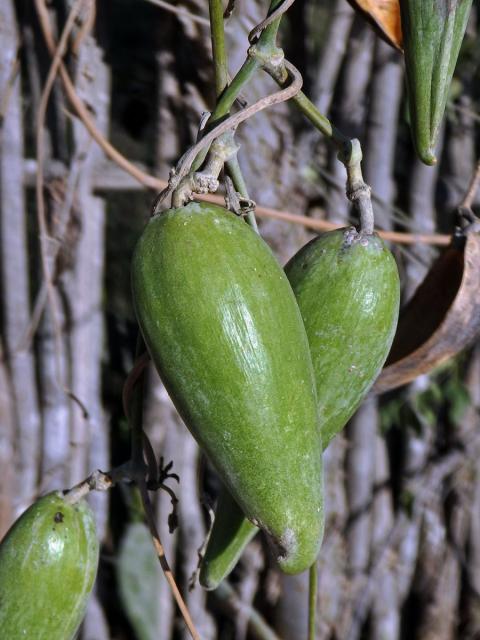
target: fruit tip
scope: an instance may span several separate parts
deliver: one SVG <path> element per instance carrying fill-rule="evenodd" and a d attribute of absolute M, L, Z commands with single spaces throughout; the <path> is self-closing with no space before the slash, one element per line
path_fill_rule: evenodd
<path fill-rule="evenodd" d="M 433 166 L 437 164 L 437 159 L 434 153 L 431 148 L 429 148 L 423 151 L 419 151 L 419 156 L 423 163 L 429 166 Z"/>
<path fill-rule="evenodd" d="M 222 580 L 214 577 L 210 574 L 212 573 L 208 571 L 208 567 L 203 563 L 202 564 L 199 575 L 199 582 L 202 588 L 208 591 L 212 591 L 216 589 L 219 585 Z"/>

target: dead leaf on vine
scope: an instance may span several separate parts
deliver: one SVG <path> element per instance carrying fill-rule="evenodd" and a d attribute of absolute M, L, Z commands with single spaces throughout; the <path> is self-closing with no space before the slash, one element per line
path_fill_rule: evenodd
<path fill-rule="evenodd" d="M 480 335 L 480 233 L 469 233 L 466 238 L 453 238 L 451 245 L 445 250 L 433 265 L 426 277 L 400 315 L 397 331 L 387 362 L 373 388 L 376 393 L 382 393 L 408 383 L 420 375 L 429 372 L 464 349 Z"/>
<path fill-rule="evenodd" d="M 382 38 L 397 49 L 402 49 L 402 33 L 399 0 L 348 0 L 354 9 L 362 13 L 366 19 L 370 21 Z"/>

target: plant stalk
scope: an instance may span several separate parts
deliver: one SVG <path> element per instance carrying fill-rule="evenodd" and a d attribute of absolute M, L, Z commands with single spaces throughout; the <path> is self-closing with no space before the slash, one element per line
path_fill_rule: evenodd
<path fill-rule="evenodd" d="M 217 97 L 220 96 L 228 84 L 228 62 L 225 41 L 223 10 L 222 2 L 219 0 L 209 0 L 209 13 L 212 48 L 212 53 L 214 64 L 215 87 Z"/>
<path fill-rule="evenodd" d="M 316 605 L 317 597 L 318 575 L 317 561 L 315 561 L 309 569 L 309 598 L 308 621 L 308 640 L 315 640 L 316 628 Z"/>
<path fill-rule="evenodd" d="M 214 64 L 215 83 L 217 98 L 217 110 L 220 96 L 228 87 L 228 58 L 225 43 L 225 35 L 223 13 L 223 6 L 221 0 L 209 0 L 210 23 L 211 27 L 212 53 Z M 226 162 L 226 168 L 232 180 L 234 187 L 244 198 L 249 199 L 248 191 L 238 160 L 237 151 Z M 254 212 L 250 210 L 247 215 L 247 220 L 254 230 L 258 233 L 258 228 Z M 245 73 L 245 78 L 250 79 L 251 75 L 255 71 L 252 66 L 252 71 L 248 67 Z M 213 120 L 215 110 L 211 120 Z"/>

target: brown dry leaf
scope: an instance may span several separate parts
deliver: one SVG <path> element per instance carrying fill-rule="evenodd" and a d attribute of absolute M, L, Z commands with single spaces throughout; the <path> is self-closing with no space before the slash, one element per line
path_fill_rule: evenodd
<path fill-rule="evenodd" d="M 412 298 L 400 315 L 397 331 L 387 362 L 374 387 L 375 393 L 382 393 L 408 383 L 420 375 L 428 372 L 466 348 L 480 333 L 480 235 L 476 233 L 469 233 L 465 241 L 454 238 L 451 244 L 437 260 Z"/>
<path fill-rule="evenodd" d="M 348 0 L 354 9 L 361 12 L 373 25 L 381 37 L 394 47 L 401 50 L 403 45 L 399 0 Z"/>

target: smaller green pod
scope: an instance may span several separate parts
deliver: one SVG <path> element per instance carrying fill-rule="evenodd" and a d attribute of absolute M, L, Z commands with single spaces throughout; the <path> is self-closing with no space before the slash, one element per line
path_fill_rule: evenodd
<path fill-rule="evenodd" d="M 397 266 L 391 253 L 377 234 L 363 234 L 352 227 L 332 231 L 315 238 L 298 252 L 284 268 L 295 295 L 304 323 L 310 347 L 316 383 L 322 442 L 324 450 L 334 436 L 341 431 L 370 389 L 380 372 L 387 357 L 394 337 L 398 319 L 400 290 Z M 222 488 L 217 509 L 217 513 L 202 563 L 200 574 L 200 584 L 207 589 L 215 589 L 236 565 L 245 547 L 257 531 L 256 527 L 244 517 L 239 506 L 228 493 L 226 489 Z"/>
<path fill-rule="evenodd" d="M 449 93 L 451 82 L 468 21 L 472 0 L 400 0 L 401 16 L 412 135 L 418 155 L 425 164 L 432 165 L 436 163 L 434 150 Z"/>
<path fill-rule="evenodd" d="M 257 527 L 244 516 L 243 512 L 222 483 L 222 486 L 218 500 L 215 518 L 200 567 L 199 582 L 207 590 L 215 590 L 225 577 L 230 574 L 239 560 L 246 546 L 258 531 Z"/>
<path fill-rule="evenodd" d="M 2 640 L 19 640 L 23 638 L 39 640 L 73 640 L 84 616 L 89 595 L 93 587 L 97 571 L 99 550 L 93 513 L 83 500 L 73 504 L 68 503 L 61 492 L 52 492 L 39 499 L 18 518 L 0 543 L 0 627 Z"/>
<path fill-rule="evenodd" d="M 399 312 L 400 286 L 397 265 L 391 253 L 377 234 L 363 234 L 352 227 L 331 231 L 316 238 L 302 248 L 285 266 L 285 271 L 294 291 L 304 322 L 309 342 L 316 383 L 322 442 L 324 448 L 345 425 L 356 410 L 378 376 L 388 355 L 396 330 Z"/>

